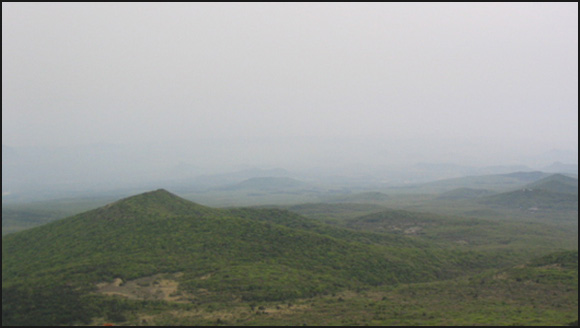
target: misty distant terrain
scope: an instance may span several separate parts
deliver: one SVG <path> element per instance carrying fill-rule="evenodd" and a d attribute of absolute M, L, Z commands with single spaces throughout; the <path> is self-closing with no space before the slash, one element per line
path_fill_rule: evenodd
<path fill-rule="evenodd" d="M 334 190 L 365 190 L 371 188 L 402 187 L 401 192 L 406 189 L 411 190 L 421 183 L 437 180 L 442 182 L 432 182 L 431 186 L 444 186 L 444 179 L 457 178 L 457 183 L 449 182 L 449 186 L 464 187 L 473 182 L 459 183 L 464 176 L 507 174 L 517 171 L 531 172 L 535 169 L 528 166 L 486 166 L 482 167 L 447 164 L 431 164 L 423 163 L 406 166 L 391 165 L 354 167 L 355 161 L 364 160 L 364 153 L 358 158 L 341 162 L 341 166 L 318 167 L 312 166 L 303 161 L 288 167 L 276 166 L 261 169 L 244 164 L 240 159 L 248 156 L 235 156 L 214 166 L 205 159 L 204 152 L 220 153 L 220 143 L 202 145 L 196 152 L 195 145 L 155 145 L 134 147 L 109 145 L 97 145 L 82 147 L 48 148 L 26 148 L 3 146 L 2 181 L 3 200 L 20 199 L 27 200 L 55 198 L 81 194 L 88 195 L 125 189 L 127 193 L 146 189 L 161 185 L 185 192 L 194 192 L 219 188 L 229 188 L 246 180 L 256 178 L 286 178 L 309 183 L 311 188 Z M 546 172 L 578 175 L 578 164 L 561 164 L 560 157 L 552 158 L 553 164 L 544 168 Z M 308 160 L 322 161 L 322 155 L 314 155 Z M 238 152 L 252 151 L 241 147 Z M 292 147 L 286 150 L 292 152 Z M 481 188 L 487 188 L 484 183 Z M 319 146 L 325 148 L 324 143 Z"/>

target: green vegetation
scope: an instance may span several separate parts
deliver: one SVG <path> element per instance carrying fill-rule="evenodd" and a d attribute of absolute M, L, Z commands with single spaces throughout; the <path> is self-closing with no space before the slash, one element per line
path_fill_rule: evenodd
<path fill-rule="evenodd" d="M 379 212 L 385 208 L 381 206 L 372 204 L 342 203 L 311 203 L 307 204 L 302 204 L 283 207 L 289 210 L 304 216 L 310 218 L 330 224 L 336 224 L 346 219 L 350 219 L 369 214 Z"/>
<path fill-rule="evenodd" d="M 449 216 L 402 210 L 386 210 L 379 212 L 352 219 L 345 220 L 341 223 L 348 228 L 390 235 L 404 235 L 434 242 L 441 246 L 447 247 L 485 251 L 517 252 L 519 257 L 524 255 L 533 256 L 557 249 L 577 247 L 577 231 L 567 231 L 546 223 L 526 222 L 505 222 L 493 220 Z"/>
<path fill-rule="evenodd" d="M 134 325 L 469 325 L 477 324 L 562 325 L 577 321 L 578 302 L 577 201 L 575 216 L 573 206 L 563 210 L 561 219 L 494 219 L 437 214 L 365 204 L 310 204 L 271 208 L 210 208 L 182 199 L 162 189 L 124 199 L 96 209 L 21 232 L 3 236 L 2 253 L 3 325 L 56 325 L 112 323 Z M 477 202 L 488 197 L 445 199 L 434 197 L 399 198 L 388 196 L 381 205 L 410 200 L 407 206 L 424 206 L 436 209 L 452 204 L 460 204 L 455 211 L 488 209 Z M 559 217 L 558 207 L 554 205 L 547 213 Z M 493 210 L 501 214 L 516 210 L 498 207 Z"/>

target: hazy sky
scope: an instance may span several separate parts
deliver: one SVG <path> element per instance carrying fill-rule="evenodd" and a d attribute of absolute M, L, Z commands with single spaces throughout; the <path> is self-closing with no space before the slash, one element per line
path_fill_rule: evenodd
<path fill-rule="evenodd" d="M 390 142 L 416 140 L 418 149 L 424 144 L 431 150 L 448 147 L 444 140 L 461 140 L 481 146 L 480 152 L 491 151 L 497 147 L 546 150 L 559 149 L 578 151 L 578 3 L 478 3 L 402 4 L 398 3 L 248 4 L 177 3 L 170 4 L 2 3 L 2 143 L 11 146 L 60 146 L 99 143 L 129 143 L 220 138 L 371 138 Z"/>

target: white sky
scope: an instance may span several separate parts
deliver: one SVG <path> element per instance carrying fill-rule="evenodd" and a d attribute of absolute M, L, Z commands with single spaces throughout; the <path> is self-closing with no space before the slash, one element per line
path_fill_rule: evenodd
<path fill-rule="evenodd" d="M 452 148 L 444 140 L 464 140 L 488 148 L 531 149 L 578 149 L 578 3 L 478 3 L 402 4 L 398 3 L 238 4 L 184 3 L 92 4 L 2 3 L 2 143 L 11 146 L 61 146 L 97 143 L 129 143 L 220 138 L 368 138 L 375 140 L 417 140 L 417 146 Z"/>

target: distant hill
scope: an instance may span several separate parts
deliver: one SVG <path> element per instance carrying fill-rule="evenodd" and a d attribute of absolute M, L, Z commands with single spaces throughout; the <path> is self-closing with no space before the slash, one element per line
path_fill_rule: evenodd
<path fill-rule="evenodd" d="M 91 317 L 104 315 L 103 311 L 112 311 L 120 303 L 104 296 L 104 292 L 146 299 L 169 299 L 186 302 L 225 301 L 235 300 L 254 301 L 285 300 L 328 293 L 346 288 L 356 288 L 403 282 L 424 281 L 457 275 L 465 270 L 487 265 L 484 259 L 473 254 L 439 250 L 427 243 L 403 236 L 374 234 L 329 226 L 287 211 L 268 209 L 213 209 L 183 199 L 164 190 L 158 190 L 123 199 L 91 211 L 3 237 L 2 244 L 2 260 L 3 324 L 55 324 L 88 323 Z M 151 287 L 139 289 L 139 285 L 148 286 L 161 279 L 175 288 L 170 297 Z M 130 292 L 122 288 L 123 283 L 137 289 Z"/>
<path fill-rule="evenodd" d="M 559 174 L 554 174 L 531 183 L 527 184 L 517 190 L 498 194 L 487 197 L 480 200 L 482 204 L 507 208 L 522 209 L 534 211 L 538 210 L 551 209 L 577 210 L 578 206 L 578 180 Z"/>
<path fill-rule="evenodd" d="M 450 191 L 445 192 L 441 194 L 437 197 L 438 199 L 447 200 L 473 199 L 481 197 L 488 196 L 495 193 L 488 190 L 483 189 L 463 188 L 458 188 Z"/>
<path fill-rule="evenodd" d="M 342 203 L 311 203 L 307 204 L 303 204 L 288 206 L 288 209 L 294 212 L 310 218 L 315 218 L 324 221 L 328 220 L 333 221 L 337 219 L 352 218 L 367 214 L 378 212 L 385 209 L 384 207 L 372 204 Z"/>
<path fill-rule="evenodd" d="M 522 188 L 524 189 L 494 195 L 482 198 L 479 202 L 488 206 L 496 206 L 505 208 L 520 209 L 533 211 L 549 209 L 560 210 L 578 210 L 578 196 L 574 194 L 554 192 L 541 189 L 536 189 Z"/>
<path fill-rule="evenodd" d="M 537 171 L 535 172 L 515 172 L 507 174 L 486 175 L 476 176 L 470 176 L 436 181 L 423 184 L 393 188 L 394 190 L 402 192 L 411 192 L 440 193 L 450 191 L 461 188 L 478 189 L 482 189 L 499 192 L 512 190 L 548 176 L 551 174 Z"/>
<path fill-rule="evenodd" d="M 378 192 L 365 192 L 363 193 L 359 193 L 347 195 L 333 197 L 328 199 L 326 202 L 333 203 L 368 203 L 381 202 L 386 200 L 390 197 L 384 193 Z"/>
<path fill-rule="evenodd" d="M 516 172 L 505 174 L 498 175 L 501 177 L 510 178 L 512 178 L 522 182 L 529 182 L 536 181 L 545 177 L 549 175 L 548 173 L 537 171 L 533 171 L 535 172 Z"/>
<path fill-rule="evenodd" d="M 400 210 L 389 209 L 379 212 L 359 217 L 348 221 L 347 226 L 351 228 L 372 231 L 396 232 L 405 233 L 413 233 L 420 232 L 424 226 L 433 224 L 440 221 L 442 217 L 434 214 Z M 412 232 L 406 230 L 413 227 L 420 227 Z"/>
<path fill-rule="evenodd" d="M 526 189 L 539 189 L 552 192 L 574 194 L 578 195 L 578 180 L 561 174 L 554 174 L 533 183 L 529 184 L 524 187 Z"/>
<path fill-rule="evenodd" d="M 307 188 L 312 188 L 309 184 L 292 178 L 284 177 L 257 177 L 248 179 L 236 184 L 226 187 L 220 188 L 220 190 L 236 191 L 241 190 L 248 190 L 271 191 L 288 190 L 292 189 Z"/>
<path fill-rule="evenodd" d="M 262 169 L 254 168 L 228 173 L 199 176 L 189 182 L 194 185 L 199 185 L 207 187 L 217 187 L 225 185 L 232 185 L 252 178 L 261 177 L 287 178 L 292 175 L 289 171 L 280 168 L 274 169 Z"/>

